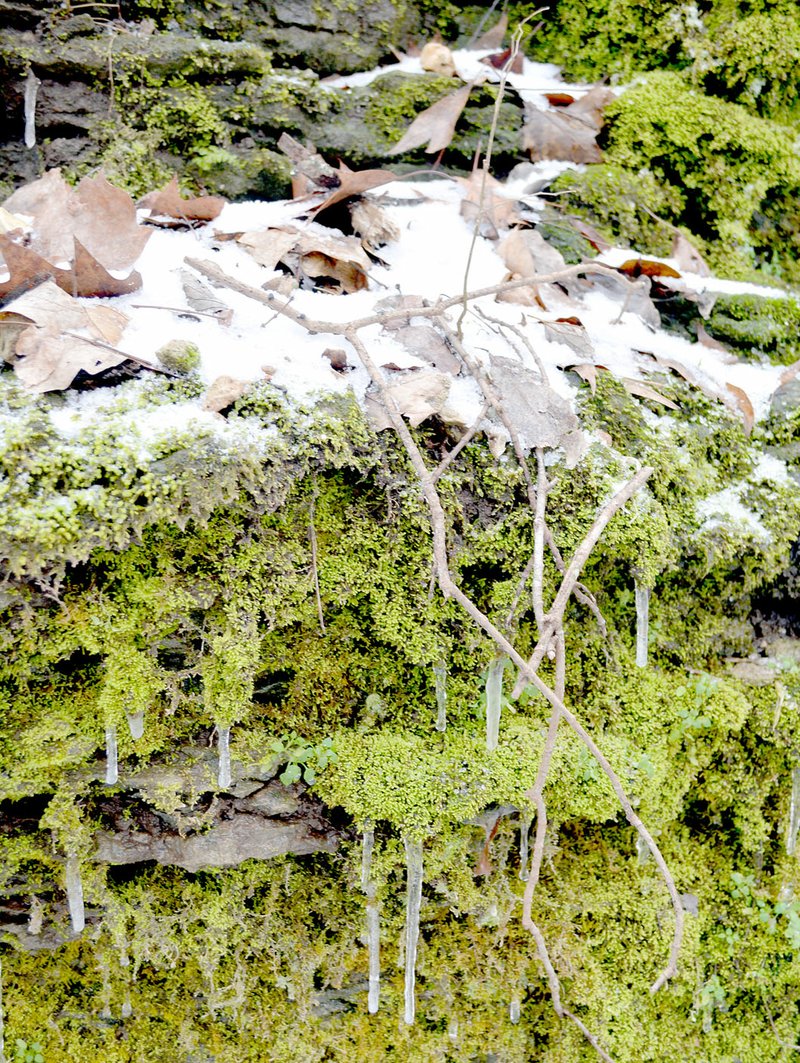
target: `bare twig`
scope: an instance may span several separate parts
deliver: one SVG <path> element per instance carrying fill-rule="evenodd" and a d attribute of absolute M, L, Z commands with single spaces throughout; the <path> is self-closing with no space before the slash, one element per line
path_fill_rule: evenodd
<path fill-rule="evenodd" d="M 434 482 L 438 480 L 457 456 L 472 439 L 479 430 L 488 411 L 489 407 L 489 402 L 484 402 L 476 419 L 473 424 L 453 447 L 444 457 L 433 471 L 431 475 Z"/>
<path fill-rule="evenodd" d="M 65 330 L 62 334 L 89 344 L 133 362 L 149 370 L 173 377 L 180 375 L 166 367 L 154 364 L 138 356 L 126 352 L 103 341 L 92 338 L 71 330 Z"/>

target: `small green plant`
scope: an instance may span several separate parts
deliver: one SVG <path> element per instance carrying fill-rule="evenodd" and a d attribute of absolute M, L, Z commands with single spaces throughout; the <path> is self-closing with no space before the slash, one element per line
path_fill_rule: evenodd
<path fill-rule="evenodd" d="M 325 769 L 329 764 L 337 762 L 338 758 L 333 746 L 333 740 L 329 737 L 314 745 L 294 732 L 283 734 L 280 738 L 272 742 L 270 747 L 273 752 L 286 758 L 288 764 L 278 778 L 286 787 L 302 779 L 308 785 L 312 785 L 316 780 L 318 773 Z"/>
<path fill-rule="evenodd" d="M 15 1042 L 15 1046 L 13 1058 L 13 1063 L 44 1063 L 43 1046 L 37 1042 L 29 1044 L 24 1040 L 18 1038 Z"/>
<path fill-rule="evenodd" d="M 781 929 L 792 951 L 800 949 L 800 900 L 788 895 L 773 903 L 769 898 L 763 895 L 764 891 L 758 889 L 755 876 L 734 872 L 731 875 L 731 897 L 746 902 L 742 911 L 766 929 L 769 934 L 775 934 Z"/>

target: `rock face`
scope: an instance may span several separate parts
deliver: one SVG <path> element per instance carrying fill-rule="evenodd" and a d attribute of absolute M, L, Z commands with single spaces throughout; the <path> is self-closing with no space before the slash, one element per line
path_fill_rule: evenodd
<path fill-rule="evenodd" d="M 6 187 L 34 179 L 43 169 L 61 166 L 78 173 L 99 165 L 129 187 L 153 185 L 163 174 L 188 169 L 195 179 L 232 194 L 265 194 L 288 179 L 287 166 L 268 154 L 284 127 L 302 131 L 307 118 L 331 109 L 317 77 L 369 68 L 423 31 L 420 13 L 412 3 L 391 4 L 384 0 L 368 0 L 351 11 L 344 3 L 321 6 L 302 0 L 249 4 L 239 1 L 217 7 L 187 3 L 121 5 L 123 19 L 85 13 L 69 16 L 60 4 L 4 4 L 0 44 L 0 90 L 7 118 L 0 136 L 0 159 Z M 296 66 L 301 70 L 299 83 L 287 78 L 281 71 Z"/>

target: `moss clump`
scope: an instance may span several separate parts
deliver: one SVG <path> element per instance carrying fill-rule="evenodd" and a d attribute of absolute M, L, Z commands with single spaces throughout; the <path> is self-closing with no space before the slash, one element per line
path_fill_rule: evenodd
<path fill-rule="evenodd" d="M 792 298 L 774 299 L 750 295 L 726 296 L 718 296 L 708 323 L 709 331 L 718 339 L 736 348 L 741 355 L 767 359 L 776 364 L 790 364 L 800 357 L 800 305 Z"/>
<path fill-rule="evenodd" d="M 633 173 L 648 171 L 657 181 L 673 189 L 685 200 L 676 220 L 708 241 L 713 265 L 730 274 L 758 265 L 760 252 L 754 216 L 766 197 L 800 185 L 800 169 L 791 129 L 751 115 L 744 108 L 703 95 L 691 89 L 678 74 L 658 72 L 626 92 L 606 110 L 608 159 Z M 780 248 L 771 248 L 772 255 L 780 256 Z"/>
<path fill-rule="evenodd" d="M 659 182 L 650 171 L 634 173 L 618 165 L 597 164 L 586 167 L 582 172 L 569 170 L 557 177 L 550 189 L 559 196 L 557 201 L 565 213 L 585 218 L 612 242 L 624 242 L 640 251 L 658 255 L 669 255 L 673 235 L 671 225 L 657 220 L 679 217 L 685 204 L 684 198 L 676 188 Z"/>
<path fill-rule="evenodd" d="M 201 358 L 199 349 L 189 341 L 173 340 L 159 348 L 156 354 L 159 360 L 165 367 L 176 372 L 184 374 L 191 372 L 199 367 Z"/>

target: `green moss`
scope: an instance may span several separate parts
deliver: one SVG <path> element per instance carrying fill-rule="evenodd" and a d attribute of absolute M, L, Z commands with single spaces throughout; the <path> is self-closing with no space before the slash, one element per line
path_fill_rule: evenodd
<path fill-rule="evenodd" d="M 188 341 L 172 340 L 160 348 L 156 353 L 159 360 L 166 368 L 185 374 L 198 368 L 201 358 L 198 348 Z"/>
<path fill-rule="evenodd" d="M 709 331 L 718 339 L 734 347 L 739 355 L 760 358 L 768 358 L 772 363 L 789 365 L 800 357 L 800 306 L 793 298 L 773 299 L 757 296 L 722 296 L 717 297 L 708 324 Z"/>
<path fill-rule="evenodd" d="M 678 220 L 691 231 L 718 242 L 711 263 L 729 274 L 757 264 L 754 215 L 760 203 L 773 193 L 798 186 L 800 170 L 790 129 L 751 115 L 745 109 L 695 92 L 675 73 L 657 73 L 626 92 L 606 110 L 609 160 L 632 172 L 649 171 L 657 181 L 680 192 L 685 201 Z"/>

